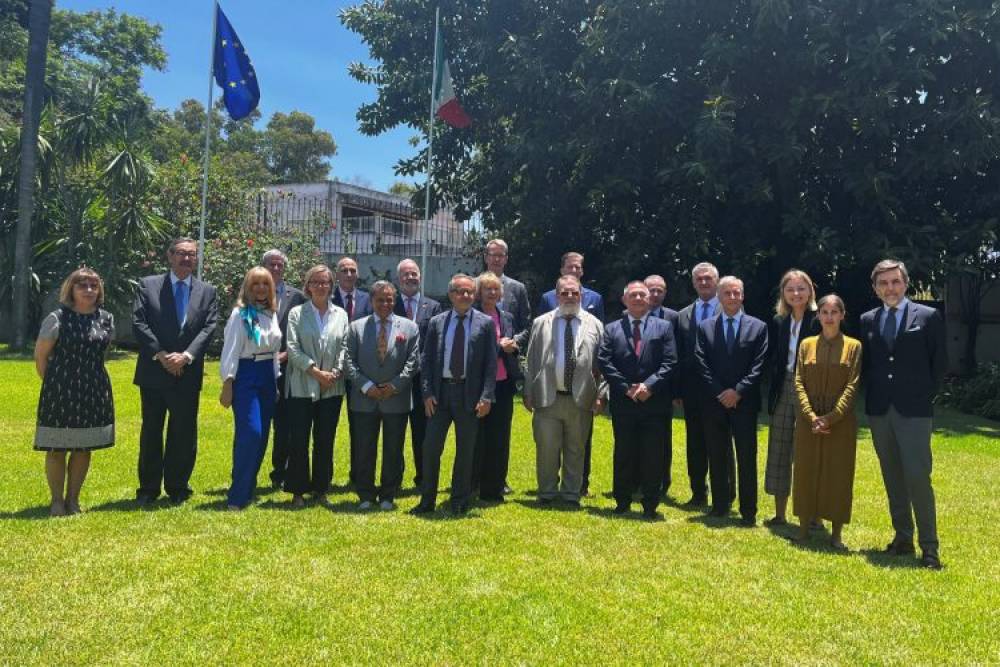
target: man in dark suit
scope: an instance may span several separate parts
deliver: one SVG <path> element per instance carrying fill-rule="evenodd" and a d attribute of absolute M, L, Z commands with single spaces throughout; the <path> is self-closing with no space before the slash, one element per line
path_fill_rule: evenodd
<path fill-rule="evenodd" d="M 334 291 L 332 298 L 333 303 L 347 311 L 348 321 L 352 322 L 372 314 L 372 308 L 369 294 L 356 286 L 359 275 L 358 266 L 355 260 L 345 256 L 338 260 L 336 267 L 336 277 L 337 287 Z M 355 483 L 355 468 L 356 454 L 355 445 L 357 441 L 353 422 L 351 418 L 350 399 L 352 393 L 350 383 L 347 381 L 347 412 L 350 440 L 350 455 L 349 480 L 351 484 Z"/>
<path fill-rule="evenodd" d="M 277 380 L 278 398 L 273 415 L 272 466 L 270 478 L 275 488 L 280 488 L 284 481 L 288 460 L 288 442 L 289 432 L 287 402 L 284 390 L 287 362 L 286 336 L 289 310 L 294 307 L 304 303 L 306 299 L 302 292 L 284 281 L 284 274 L 289 259 L 280 249 L 271 249 L 264 253 L 261 263 L 271 274 L 275 284 L 277 306 L 276 310 L 282 335 L 281 347 L 279 352 L 280 374 Z"/>
<path fill-rule="evenodd" d="M 424 443 L 423 483 L 421 501 L 412 511 L 415 515 L 434 512 L 437 497 L 441 457 L 449 428 L 454 421 L 456 450 L 451 483 L 451 509 L 456 515 L 468 512 L 474 454 L 480 418 L 489 414 L 494 397 L 498 356 L 495 331 L 492 319 L 471 307 L 475 297 L 475 281 L 467 275 L 457 274 L 450 279 L 448 291 L 452 308 L 432 318 L 427 328 L 427 336 L 422 348 L 421 375 L 424 407 L 429 420 Z"/>
<path fill-rule="evenodd" d="M 583 286 L 583 296 L 581 308 L 597 318 L 603 323 L 605 314 L 603 299 L 599 293 Z M 571 251 L 564 254 L 561 259 L 560 275 L 572 275 L 582 282 L 584 256 L 580 253 Z M 558 300 L 554 289 L 543 294 L 538 309 L 539 314 L 549 312 L 558 308 Z"/>
<path fill-rule="evenodd" d="M 715 266 L 703 261 L 692 268 L 692 284 L 698 296 L 695 302 L 685 307 L 677 315 L 677 340 L 679 360 L 679 369 L 674 374 L 674 395 L 681 398 L 674 403 L 682 403 L 685 421 L 687 466 L 692 496 L 685 506 L 695 508 L 708 505 L 708 488 L 707 481 L 709 472 L 708 451 L 705 435 L 705 417 L 702 397 L 705 393 L 701 385 L 700 374 L 695 358 L 698 327 L 700 323 L 717 315 L 720 309 L 717 293 L 719 274 Z M 731 479 L 727 502 L 731 503 L 735 496 L 735 484 Z M 735 469 L 735 461 L 732 461 L 731 469 Z"/>
<path fill-rule="evenodd" d="M 396 296 L 395 286 L 386 281 L 378 281 L 371 287 L 374 314 L 350 324 L 347 346 L 347 376 L 352 383 L 350 406 L 358 439 L 356 485 L 360 500 L 359 510 L 370 510 L 377 500 L 383 510 L 395 509 L 395 499 L 402 483 L 406 421 L 412 406 L 411 383 L 419 365 L 418 326 L 407 317 L 392 314 Z M 378 456 L 378 438 L 380 429 L 382 433 L 382 463 L 379 487 L 375 486 L 375 469 Z"/>
<path fill-rule="evenodd" d="M 500 277 L 503 288 L 503 295 L 501 305 L 502 309 L 510 313 L 513 318 L 515 334 L 512 338 L 520 349 L 525 350 L 532 321 L 532 316 L 526 288 L 523 283 L 505 274 L 504 270 L 508 259 L 508 245 L 501 239 L 493 239 L 487 243 L 484 258 L 487 270 Z"/>
<path fill-rule="evenodd" d="M 140 280 L 132 316 L 133 334 L 140 346 L 134 379 L 140 390 L 142 417 L 139 448 L 137 502 L 147 505 L 161 494 L 161 485 L 174 503 L 184 502 L 192 493 L 189 483 L 196 459 L 199 398 L 203 380 L 204 353 L 217 324 L 216 289 L 192 276 L 198 254 L 197 243 L 191 239 L 181 237 L 170 244 L 167 255 L 170 272 Z M 165 446 L 163 429 L 165 420 L 167 425 Z"/>
<path fill-rule="evenodd" d="M 649 291 L 649 311 L 650 315 L 669 322 L 677 345 L 678 359 L 680 358 L 680 345 L 678 333 L 678 312 L 663 305 L 665 299 L 667 288 L 665 280 L 662 276 L 654 274 L 645 278 L 644 283 Z M 670 487 L 672 479 L 671 471 L 672 467 L 672 432 L 673 404 L 671 401 L 667 418 L 664 445 L 664 451 L 663 472 L 661 493 L 666 497 Z M 672 389 L 676 386 L 676 380 L 672 377 L 671 381 Z"/>
<path fill-rule="evenodd" d="M 595 317 L 603 324 L 605 316 L 603 299 L 599 293 L 586 287 L 582 287 L 581 310 L 587 312 Z M 573 251 L 564 254 L 561 259 L 560 276 L 570 275 L 576 277 L 582 286 L 584 256 L 580 253 Z M 585 446 L 583 478 L 580 494 L 585 497 L 590 496 L 589 483 L 591 465 L 592 443 L 592 433 L 588 436 Z M 556 310 L 559 306 L 555 288 L 543 294 L 538 307 L 538 315 Z"/>
<path fill-rule="evenodd" d="M 760 320 L 745 314 L 742 309 L 744 295 L 742 280 L 727 275 L 719 281 L 718 294 L 722 309 L 720 314 L 701 323 L 698 328 L 695 355 L 701 374 L 705 434 L 708 446 L 713 501 L 712 516 L 723 517 L 728 515 L 731 503 L 729 483 L 733 449 L 735 445 L 741 524 L 750 527 L 756 525 L 757 503 L 757 415 L 761 405 L 760 382 L 767 355 L 767 326 Z"/>
<path fill-rule="evenodd" d="M 861 328 L 863 376 L 866 384 L 866 411 L 887 494 L 891 518 L 895 534 L 885 551 L 894 555 L 914 554 L 914 516 L 922 554 L 921 565 L 931 569 L 941 569 L 937 531 L 935 498 L 931 482 L 932 462 L 931 448 L 933 400 L 947 367 L 945 330 L 943 320 L 938 310 L 908 301 L 905 295 L 908 287 L 908 273 L 902 261 L 884 260 L 876 265 L 871 276 L 874 290 L 884 305 L 861 315 Z"/>
<path fill-rule="evenodd" d="M 400 290 L 395 302 L 394 313 L 412 320 L 417 324 L 419 332 L 419 344 L 422 346 L 430 319 L 441 312 L 440 303 L 421 294 L 421 275 L 420 268 L 414 260 L 408 258 L 401 261 L 396 268 Z M 422 482 L 423 454 L 423 442 L 425 434 L 427 418 L 424 409 L 418 364 L 411 385 L 413 403 L 409 418 L 411 434 L 411 447 L 415 471 L 414 484 L 419 488 Z"/>
<path fill-rule="evenodd" d="M 649 315 L 649 290 L 642 281 L 632 281 L 625 288 L 624 300 L 627 310 L 622 318 L 607 325 L 598 354 L 599 364 L 610 394 L 609 404 L 614 435 L 614 459 L 613 492 L 616 502 L 615 514 L 628 512 L 638 482 L 642 492 L 643 517 L 656 518 L 661 494 L 663 455 L 667 417 L 671 410 L 671 374 L 677 361 L 676 346 L 671 323 Z"/>

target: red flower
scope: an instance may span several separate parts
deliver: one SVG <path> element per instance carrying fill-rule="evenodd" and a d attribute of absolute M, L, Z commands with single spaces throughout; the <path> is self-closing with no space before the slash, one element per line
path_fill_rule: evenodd
<path fill-rule="evenodd" d="M 405 335 L 401 333 L 397 333 L 395 339 L 396 343 L 399 344 L 405 343 L 406 339 Z"/>
<path fill-rule="evenodd" d="M 254 243 L 254 239 L 251 238 L 247 240 L 247 244 L 248 248 L 253 248 Z"/>

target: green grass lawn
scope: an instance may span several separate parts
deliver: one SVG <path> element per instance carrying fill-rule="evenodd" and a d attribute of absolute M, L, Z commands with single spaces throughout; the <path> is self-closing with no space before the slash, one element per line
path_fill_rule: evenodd
<path fill-rule="evenodd" d="M 113 449 L 96 452 L 78 516 L 50 520 L 42 454 L 31 450 L 39 383 L 30 360 L 8 356 L 0 362 L 0 426 L 6 463 L 0 470 L 0 664 L 230 664 L 239 663 L 510 664 L 809 663 L 1000 663 L 1000 549 L 999 534 L 1000 430 L 995 423 L 944 411 L 937 417 L 935 475 L 943 573 L 918 569 L 915 560 L 887 558 L 874 552 L 892 537 L 879 470 L 867 430 L 860 435 L 853 523 L 844 530 L 851 554 L 834 553 L 818 537 L 811 548 L 794 548 L 779 530 L 743 529 L 678 507 L 687 499 L 683 420 L 674 419 L 674 499 L 659 523 L 611 517 L 611 422 L 599 418 L 594 439 L 593 497 L 577 512 L 533 507 L 534 457 L 529 414 L 516 408 L 510 480 L 517 493 L 503 506 L 475 508 L 468 518 L 426 520 L 405 514 L 418 500 L 407 494 L 396 513 L 356 514 L 354 494 L 334 494 L 332 507 L 290 511 L 286 494 L 266 492 L 255 506 L 239 514 L 223 512 L 230 462 L 231 416 L 218 405 L 217 365 L 210 364 L 200 419 L 200 450 L 190 503 L 138 511 L 133 504 L 139 425 L 138 393 L 130 383 L 135 359 L 127 357 L 108 363 L 116 391 L 119 440 Z M 347 428 L 343 419 L 337 440 L 335 482 L 343 485 L 347 474 Z M 771 499 L 761 496 L 761 519 L 772 511 Z M 767 427 L 761 429 L 760 463 L 762 476 Z M 407 453 L 407 483 L 413 466 Z"/>

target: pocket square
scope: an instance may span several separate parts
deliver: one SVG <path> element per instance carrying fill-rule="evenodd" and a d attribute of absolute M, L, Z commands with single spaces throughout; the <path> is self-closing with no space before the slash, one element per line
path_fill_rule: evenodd
<path fill-rule="evenodd" d="M 911 328 L 907 329 L 907 332 L 913 332 L 920 331 L 922 327 L 918 325 Z"/>

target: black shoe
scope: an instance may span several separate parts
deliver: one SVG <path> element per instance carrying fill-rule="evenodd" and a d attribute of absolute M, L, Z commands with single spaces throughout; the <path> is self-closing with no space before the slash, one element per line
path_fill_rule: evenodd
<path fill-rule="evenodd" d="M 577 509 L 581 508 L 581 503 L 579 499 L 568 499 L 564 502 L 572 509 Z"/>
<path fill-rule="evenodd" d="M 655 508 L 645 508 L 642 513 L 643 518 L 647 520 L 656 520 L 661 517 Z"/>
<path fill-rule="evenodd" d="M 469 505 L 466 501 L 462 503 L 451 503 L 451 511 L 454 515 L 461 516 L 466 515 L 469 510 Z"/>
<path fill-rule="evenodd" d="M 943 566 L 936 552 L 924 552 L 921 557 L 920 562 L 921 567 L 933 570 L 942 570 Z"/>
<path fill-rule="evenodd" d="M 764 525 L 770 527 L 780 527 L 787 526 L 788 524 L 787 520 L 783 517 L 776 516 L 771 518 L 764 521 Z"/>
<path fill-rule="evenodd" d="M 697 508 L 704 507 L 708 505 L 707 496 L 694 496 L 683 505 L 683 506 L 687 508 Z"/>
<path fill-rule="evenodd" d="M 730 507 L 714 507 L 709 511 L 708 515 L 712 517 L 727 517 L 730 512 Z"/>
<path fill-rule="evenodd" d="M 480 499 L 482 502 L 494 504 L 501 504 L 505 502 L 505 501 L 502 495 L 495 496 L 491 495 L 481 495 Z"/>
<path fill-rule="evenodd" d="M 884 551 L 884 554 L 896 556 L 915 555 L 915 550 L 913 544 L 903 540 L 895 539 L 888 544 Z"/>
<path fill-rule="evenodd" d="M 627 514 L 630 510 L 630 506 L 628 504 L 620 503 L 616 505 L 613 511 L 614 514 L 619 515 Z"/>
<path fill-rule="evenodd" d="M 415 515 L 420 515 L 432 513 L 436 510 L 435 509 L 434 504 L 430 503 L 420 502 L 419 504 L 409 511 L 410 514 Z"/>
<path fill-rule="evenodd" d="M 541 506 L 545 506 L 545 507 L 553 505 L 555 499 L 552 497 L 539 497 L 536 502 Z"/>
<path fill-rule="evenodd" d="M 148 494 L 138 494 L 136 498 L 136 502 L 139 507 L 146 507 L 150 505 L 155 501 L 154 497 Z"/>
<path fill-rule="evenodd" d="M 182 494 L 180 495 L 170 496 L 170 502 L 174 505 L 181 505 L 185 503 L 191 496 L 187 494 Z"/>
<path fill-rule="evenodd" d="M 740 519 L 741 526 L 746 527 L 756 527 L 756 516 L 745 516 Z"/>

